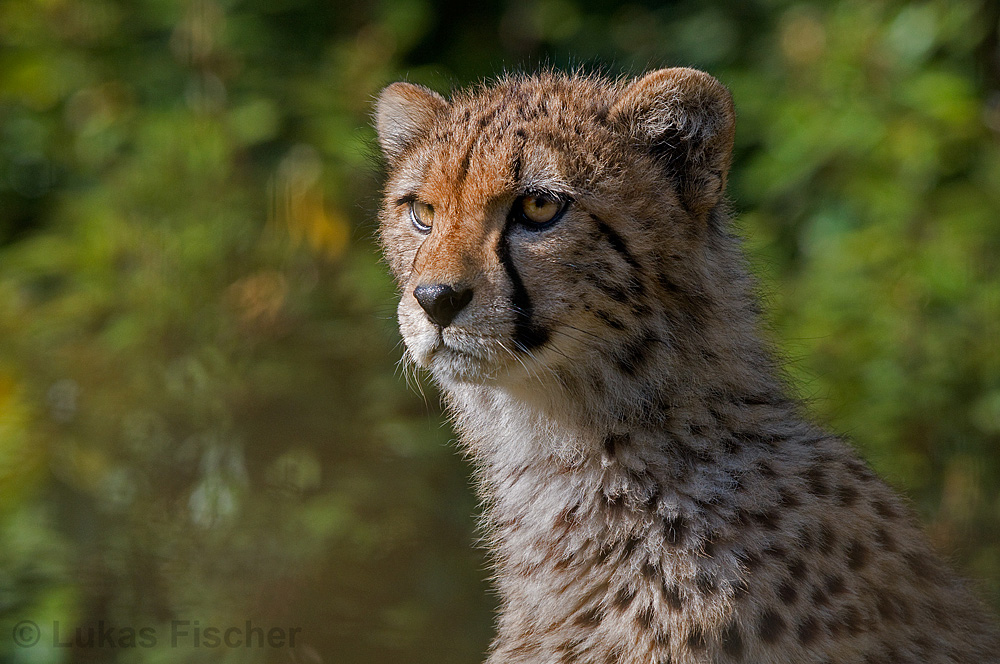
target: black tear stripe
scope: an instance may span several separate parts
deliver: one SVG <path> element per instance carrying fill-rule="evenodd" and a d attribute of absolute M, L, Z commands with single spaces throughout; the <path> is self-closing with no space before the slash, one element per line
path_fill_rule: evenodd
<path fill-rule="evenodd" d="M 548 341 L 550 334 L 546 328 L 536 325 L 532 319 L 533 311 L 533 304 L 513 261 L 510 253 L 509 236 L 512 223 L 508 222 L 501 234 L 497 248 L 497 255 L 511 282 L 513 291 L 512 298 L 512 304 L 514 312 L 515 335 L 514 342 L 517 348 L 527 352 L 544 344 Z"/>

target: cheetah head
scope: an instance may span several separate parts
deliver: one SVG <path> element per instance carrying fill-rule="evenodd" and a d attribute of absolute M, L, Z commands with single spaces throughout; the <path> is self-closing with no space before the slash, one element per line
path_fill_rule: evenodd
<path fill-rule="evenodd" d="M 713 78 L 692 69 L 659 70 L 636 80 L 612 82 L 598 78 L 547 73 L 528 77 L 512 76 L 491 87 L 460 93 L 448 100 L 426 88 L 406 83 L 391 84 L 379 96 L 375 116 L 379 142 L 389 168 L 379 231 L 388 261 L 402 291 L 397 315 L 409 358 L 446 385 L 456 382 L 562 382 L 585 365 L 591 370 L 642 375 L 655 353 L 670 351 L 683 320 L 675 314 L 685 294 L 705 291 L 703 261 L 689 259 L 705 250 L 716 210 L 720 207 L 731 157 L 734 117 L 730 93 Z"/>

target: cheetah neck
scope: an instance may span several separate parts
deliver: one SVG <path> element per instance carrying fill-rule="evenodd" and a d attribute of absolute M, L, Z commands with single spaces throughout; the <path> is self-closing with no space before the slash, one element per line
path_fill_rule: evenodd
<path fill-rule="evenodd" d="M 583 621 L 598 607 L 619 607 L 615 615 L 637 615 L 623 625 L 619 634 L 633 633 L 637 643 L 650 637 L 639 635 L 645 609 L 634 599 L 651 597 L 694 598 L 673 616 L 684 623 L 683 633 L 716 633 L 739 590 L 740 553 L 737 548 L 713 552 L 714 541 L 735 541 L 730 511 L 744 508 L 722 506 L 737 483 L 766 482 L 759 469 L 777 473 L 770 457 L 784 453 L 773 445 L 778 438 L 804 438 L 819 434 L 792 414 L 793 406 L 779 394 L 763 401 L 716 391 L 716 399 L 674 394 L 672 412 L 641 420 L 603 422 L 585 416 L 571 404 L 538 399 L 533 403 L 500 388 L 481 387 L 451 390 L 449 397 L 463 441 L 476 461 L 478 486 L 486 504 L 485 523 L 497 567 L 497 583 L 504 605 L 500 634 L 524 634 L 565 621 Z M 504 649 L 498 645 L 495 657 L 503 657 Z"/>

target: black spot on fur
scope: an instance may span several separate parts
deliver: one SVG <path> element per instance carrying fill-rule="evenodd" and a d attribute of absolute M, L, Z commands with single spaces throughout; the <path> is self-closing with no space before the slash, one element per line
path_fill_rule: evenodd
<path fill-rule="evenodd" d="M 914 643 L 921 655 L 922 655 L 928 660 L 931 653 L 935 651 L 935 647 L 934 643 L 928 635 L 920 634 L 913 639 Z"/>
<path fill-rule="evenodd" d="M 858 459 L 850 459 L 845 462 L 845 465 L 853 476 L 860 481 L 865 482 L 872 482 L 876 477 L 873 471 L 862 461 Z"/>
<path fill-rule="evenodd" d="M 742 634 L 738 625 L 734 622 L 730 622 L 725 628 L 722 633 L 721 639 L 724 652 L 732 658 L 738 661 L 742 659 L 744 652 L 744 643 Z"/>
<path fill-rule="evenodd" d="M 896 603 L 894 596 L 883 592 L 877 594 L 876 603 L 876 608 L 882 620 L 888 623 L 896 622 L 899 614 L 897 610 Z"/>
<path fill-rule="evenodd" d="M 789 605 L 794 603 L 797 597 L 797 588 L 789 582 L 785 581 L 779 586 L 777 592 L 779 598 L 784 604 Z"/>
<path fill-rule="evenodd" d="M 873 506 L 877 513 L 883 518 L 889 520 L 895 519 L 898 515 L 894 507 L 886 500 L 880 498 L 873 501 Z"/>
<path fill-rule="evenodd" d="M 843 577 L 835 574 L 825 576 L 824 582 L 826 590 L 830 595 L 837 595 L 845 592 L 846 588 Z"/>
<path fill-rule="evenodd" d="M 838 615 L 838 621 L 852 636 L 856 636 L 865 630 L 861 614 L 857 608 L 853 606 L 848 606 Z"/>
<path fill-rule="evenodd" d="M 762 641 L 766 643 L 772 644 L 780 639 L 786 628 L 784 620 L 776 611 L 769 609 L 763 612 L 760 617 L 757 625 L 758 633 Z"/>
<path fill-rule="evenodd" d="M 713 558 L 715 555 L 716 543 L 718 535 L 715 533 L 711 533 L 707 538 L 702 541 L 701 554 L 708 558 Z"/>
<path fill-rule="evenodd" d="M 625 324 L 620 320 L 609 313 L 602 310 L 596 310 L 595 314 L 600 320 L 610 327 L 616 330 L 621 331 L 626 328 Z"/>
<path fill-rule="evenodd" d="M 755 551 L 745 551 L 741 552 L 737 552 L 736 556 L 743 566 L 748 572 L 752 572 L 760 566 L 761 562 L 761 554 Z"/>
<path fill-rule="evenodd" d="M 745 508 L 741 507 L 734 510 L 728 515 L 726 517 L 726 522 L 740 526 L 738 527 L 748 526 L 750 522 L 750 513 Z"/>
<path fill-rule="evenodd" d="M 655 615 L 652 604 L 648 604 L 637 612 L 635 620 L 639 627 L 644 630 L 649 630 L 653 623 Z"/>
<path fill-rule="evenodd" d="M 756 512 L 751 515 L 755 523 L 766 530 L 775 530 L 779 527 L 781 519 L 780 514 L 777 510 L 768 510 L 761 512 Z"/>
<path fill-rule="evenodd" d="M 888 552 L 894 552 L 896 549 L 896 545 L 893 537 L 883 528 L 878 528 L 875 532 L 875 541 L 881 548 Z"/>
<path fill-rule="evenodd" d="M 786 400 L 777 394 L 771 393 L 764 393 L 750 394 L 735 395 L 731 400 L 738 405 L 743 406 L 782 405 Z"/>
<path fill-rule="evenodd" d="M 610 433 L 606 436 L 603 444 L 605 453 L 609 457 L 614 457 L 617 451 L 621 448 L 629 444 L 630 438 L 627 433 L 623 434 Z"/>
<path fill-rule="evenodd" d="M 783 508 L 793 508 L 799 506 L 801 502 L 792 489 L 786 486 L 781 488 L 779 491 L 778 505 Z"/>
<path fill-rule="evenodd" d="M 903 557 L 909 570 L 920 580 L 937 584 L 941 583 L 945 580 L 945 576 L 939 566 L 935 564 L 931 557 L 927 554 L 922 552 L 906 552 Z"/>
<path fill-rule="evenodd" d="M 788 554 L 786 549 L 777 545 L 768 545 L 763 552 L 764 554 L 779 560 L 785 560 Z"/>
<path fill-rule="evenodd" d="M 664 539 L 667 544 L 671 546 L 679 546 L 686 537 L 688 528 L 687 521 L 681 514 L 677 516 L 664 521 Z"/>
<path fill-rule="evenodd" d="M 622 258 L 633 269 L 641 271 L 642 267 L 636 260 L 624 241 L 618 233 L 595 215 L 591 214 L 590 217 L 596 223 L 597 228 L 603 235 L 611 246 Z"/>
<path fill-rule="evenodd" d="M 801 558 L 793 558 L 788 563 L 787 568 L 792 579 L 801 580 L 805 578 L 807 569 L 805 564 Z"/>
<path fill-rule="evenodd" d="M 574 621 L 574 623 L 578 626 L 586 628 L 593 628 L 600 624 L 604 617 L 604 614 L 602 610 L 598 605 L 590 608 L 578 615 Z"/>
<path fill-rule="evenodd" d="M 622 510 L 625 507 L 626 497 L 624 493 L 615 493 L 611 494 L 605 493 L 603 495 L 607 507 L 614 511 Z"/>
<path fill-rule="evenodd" d="M 627 342 L 620 353 L 615 356 L 616 364 L 622 372 L 630 376 L 634 376 L 645 367 L 651 356 L 651 347 L 656 338 L 647 330 L 644 334 Z"/>
<path fill-rule="evenodd" d="M 660 498 L 660 491 L 658 487 L 654 487 L 645 501 L 643 506 L 646 511 L 654 515 L 655 515 L 658 509 Z"/>
<path fill-rule="evenodd" d="M 674 441 L 673 446 L 673 452 L 684 461 L 687 466 L 709 465 L 715 463 L 716 458 L 709 447 L 695 447 L 681 443 L 680 441 Z"/>
<path fill-rule="evenodd" d="M 805 478 L 808 491 L 813 495 L 817 497 L 826 497 L 829 493 L 829 487 L 826 478 L 825 473 L 819 465 L 809 468 L 805 474 Z"/>
<path fill-rule="evenodd" d="M 758 447 L 772 447 L 784 438 L 776 434 L 762 431 L 750 430 L 748 431 L 737 431 L 733 433 L 744 445 Z"/>
<path fill-rule="evenodd" d="M 641 575 L 646 579 L 651 581 L 659 578 L 660 572 L 660 568 L 651 561 L 647 559 L 641 566 L 640 571 Z"/>
<path fill-rule="evenodd" d="M 849 545 L 847 549 L 847 558 L 850 569 L 855 570 L 861 569 L 866 563 L 868 555 L 867 547 L 863 543 L 858 540 L 854 540 Z"/>
<path fill-rule="evenodd" d="M 836 491 L 838 500 L 841 506 L 845 507 L 849 507 L 855 504 L 859 497 L 859 492 L 855 487 L 849 484 L 841 484 Z"/>
<path fill-rule="evenodd" d="M 633 275 L 628 280 L 626 287 L 630 294 L 636 298 L 642 297 L 645 293 L 645 287 L 643 283 L 640 279 Z M 638 313 L 636 306 L 633 304 L 633 312 L 640 316 L 647 315 L 648 311 L 648 308 L 640 308 L 639 311 L 646 311 L 647 313 Z"/>
<path fill-rule="evenodd" d="M 621 547 L 619 558 L 620 561 L 624 561 L 630 558 L 641 543 L 640 539 L 632 535 L 626 538 Z"/>
<path fill-rule="evenodd" d="M 706 641 L 704 633 L 701 627 L 695 624 L 692 628 L 687 637 L 687 644 L 690 649 L 695 650 L 703 650 L 706 646 Z"/>
<path fill-rule="evenodd" d="M 649 305 L 641 302 L 633 302 L 630 309 L 633 316 L 641 319 L 651 314 L 653 310 Z"/>
<path fill-rule="evenodd" d="M 679 611 L 683 609 L 683 601 L 679 587 L 675 584 L 670 583 L 664 580 L 662 587 L 663 599 L 669 608 Z"/>
<path fill-rule="evenodd" d="M 695 582 L 699 592 L 705 595 L 714 595 L 718 589 L 718 583 L 715 575 L 708 572 L 702 571 L 697 574 Z"/>
<path fill-rule="evenodd" d="M 770 479 L 776 477 L 776 473 L 772 466 L 766 462 L 761 461 L 756 464 L 757 471 L 764 477 Z"/>
<path fill-rule="evenodd" d="M 627 303 L 629 300 L 629 294 L 627 290 L 621 286 L 607 281 L 598 273 L 589 272 L 584 275 L 586 280 L 614 301 L 621 303 Z"/>
<path fill-rule="evenodd" d="M 820 636 L 821 626 L 815 617 L 810 616 L 797 626 L 797 636 L 800 643 L 804 646 L 809 646 Z"/>
<path fill-rule="evenodd" d="M 541 650 L 541 641 L 536 637 L 528 636 L 512 649 L 512 653 L 523 655 L 535 655 Z"/>
<path fill-rule="evenodd" d="M 624 611 L 630 606 L 636 595 L 636 590 L 631 585 L 627 584 L 621 587 L 616 593 L 613 599 L 613 605 L 619 610 Z"/>

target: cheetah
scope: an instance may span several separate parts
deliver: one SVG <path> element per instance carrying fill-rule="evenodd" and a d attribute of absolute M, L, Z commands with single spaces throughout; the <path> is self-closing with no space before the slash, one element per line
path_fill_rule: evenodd
<path fill-rule="evenodd" d="M 786 388 L 775 355 L 761 337 L 760 306 L 723 198 L 734 140 L 734 106 L 728 90 L 708 73 L 676 67 L 620 80 L 552 72 L 507 76 L 494 84 L 445 97 L 405 81 L 387 86 L 376 101 L 375 124 L 388 171 L 379 232 L 387 261 L 401 290 L 398 319 L 408 361 L 428 371 L 442 391 L 464 449 L 473 462 L 501 606 L 488 664 L 889 663 L 999 662 L 1000 638 L 996 621 L 935 553 L 904 501 L 882 482 L 844 441 L 809 422 Z"/>

